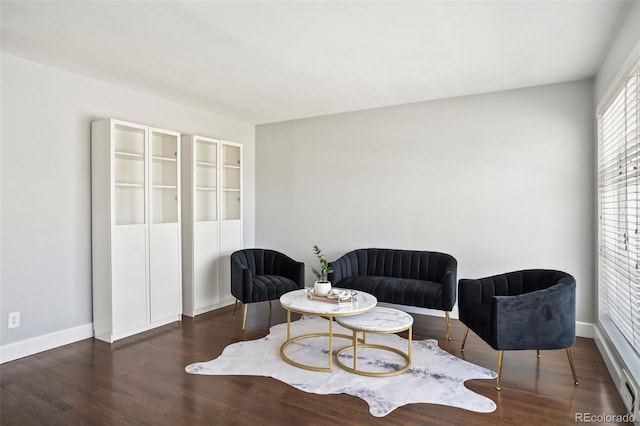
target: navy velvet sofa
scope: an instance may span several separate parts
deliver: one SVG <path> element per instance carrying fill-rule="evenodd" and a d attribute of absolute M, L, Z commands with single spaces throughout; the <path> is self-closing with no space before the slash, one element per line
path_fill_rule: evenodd
<path fill-rule="evenodd" d="M 457 260 L 449 254 L 437 252 L 373 248 L 350 251 L 329 265 L 334 270 L 329 275 L 329 279 L 335 287 L 359 290 L 372 294 L 381 302 L 440 310 L 444 311 L 447 328 L 447 339 L 451 339 L 449 314 L 456 301 L 457 271 Z"/>

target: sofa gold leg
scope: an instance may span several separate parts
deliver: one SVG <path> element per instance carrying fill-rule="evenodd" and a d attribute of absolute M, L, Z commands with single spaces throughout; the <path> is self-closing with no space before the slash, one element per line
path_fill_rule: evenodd
<path fill-rule="evenodd" d="M 569 361 L 573 376 L 575 385 L 578 385 L 579 383 L 577 377 L 576 371 L 572 355 L 570 348 L 566 348 L 566 350 Z"/>
<path fill-rule="evenodd" d="M 244 332 L 246 325 L 246 321 L 248 308 L 248 304 L 244 304 L 244 309 L 243 320 L 242 329 Z"/>
<path fill-rule="evenodd" d="M 447 332 L 446 336 L 447 340 L 451 340 L 451 332 L 450 327 L 451 323 L 450 316 L 448 311 L 445 311 L 445 318 L 447 330 Z"/>
<path fill-rule="evenodd" d="M 501 376 L 503 361 L 504 351 L 499 351 L 498 364 L 498 373 L 496 385 L 496 390 L 500 391 L 501 389 L 501 385 L 500 387 L 501 381 Z"/>
<path fill-rule="evenodd" d="M 237 297 L 235 300 L 234 307 L 232 314 L 233 315 L 235 315 L 236 310 L 238 301 Z"/>
<path fill-rule="evenodd" d="M 462 344 L 461 348 L 461 352 L 464 352 L 464 348 L 468 334 L 469 330 L 469 327 L 466 327 L 465 330 Z"/>
<path fill-rule="evenodd" d="M 542 357 L 540 355 L 540 350 L 537 350 L 537 356 L 536 354 L 537 358 L 538 358 Z"/>
<path fill-rule="evenodd" d="M 272 308 L 272 303 L 270 299 L 269 301 L 270 311 Z"/>

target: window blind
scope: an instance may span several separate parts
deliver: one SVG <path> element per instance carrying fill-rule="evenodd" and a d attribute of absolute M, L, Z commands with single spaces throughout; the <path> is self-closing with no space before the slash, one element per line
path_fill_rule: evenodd
<path fill-rule="evenodd" d="M 599 237 L 599 273 L 598 280 L 599 302 L 599 313 L 609 317 L 637 354 L 640 354 L 640 239 L 638 232 L 639 225 L 640 193 L 640 63 L 638 63 L 624 81 L 618 92 L 598 117 L 599 142 L 598 147 Z"/>

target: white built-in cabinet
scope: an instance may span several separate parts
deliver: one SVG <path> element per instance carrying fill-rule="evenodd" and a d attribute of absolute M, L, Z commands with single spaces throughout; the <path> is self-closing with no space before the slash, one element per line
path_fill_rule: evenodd
<path fill-rule="evenodd" d="M 180 133 L 112 119 L 92 122 L 92 263 L 93 285 L 93 323 L 95 338 L 110 342 L 181 319 L 182 307 L 181 263 Z"/>
<path fill-rule="evenodd" d="M 230 254 L 242 247 L 242 145 L 206 137 L 191 135 L 182 137 L 182 219 L 183 313 L 191 317 L 232 303 L 234 299 L 230 291 Z"/>

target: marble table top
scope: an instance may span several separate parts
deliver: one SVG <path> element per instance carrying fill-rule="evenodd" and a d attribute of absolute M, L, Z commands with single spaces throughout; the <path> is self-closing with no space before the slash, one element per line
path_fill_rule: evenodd
<path fill-rule="evenodd" d="M 374 308 L 377 304 L 377 300 L 374 295 L 359 291 L 357 294 L 357 300 L 350 303 L 342 303 L 338 304 L 325 301 L 311 300 L 308 296 L 307 289 L 300 289 L 283 294 L 280 299 L 280 303 L 285 309 L 299 313 L 336 316 L 347 316 L 354 315 L 366 312 Z"/>
<path fill-rule="evenodd" d="M 339 324 L 351 329 L 373 332 L 389 332 L 408 329 L 413 323 L 413 317 L 408 313 L 395 309 L 383 307 L 377 307 L 371 311 L 357 315 L 336 319 Z"/>

